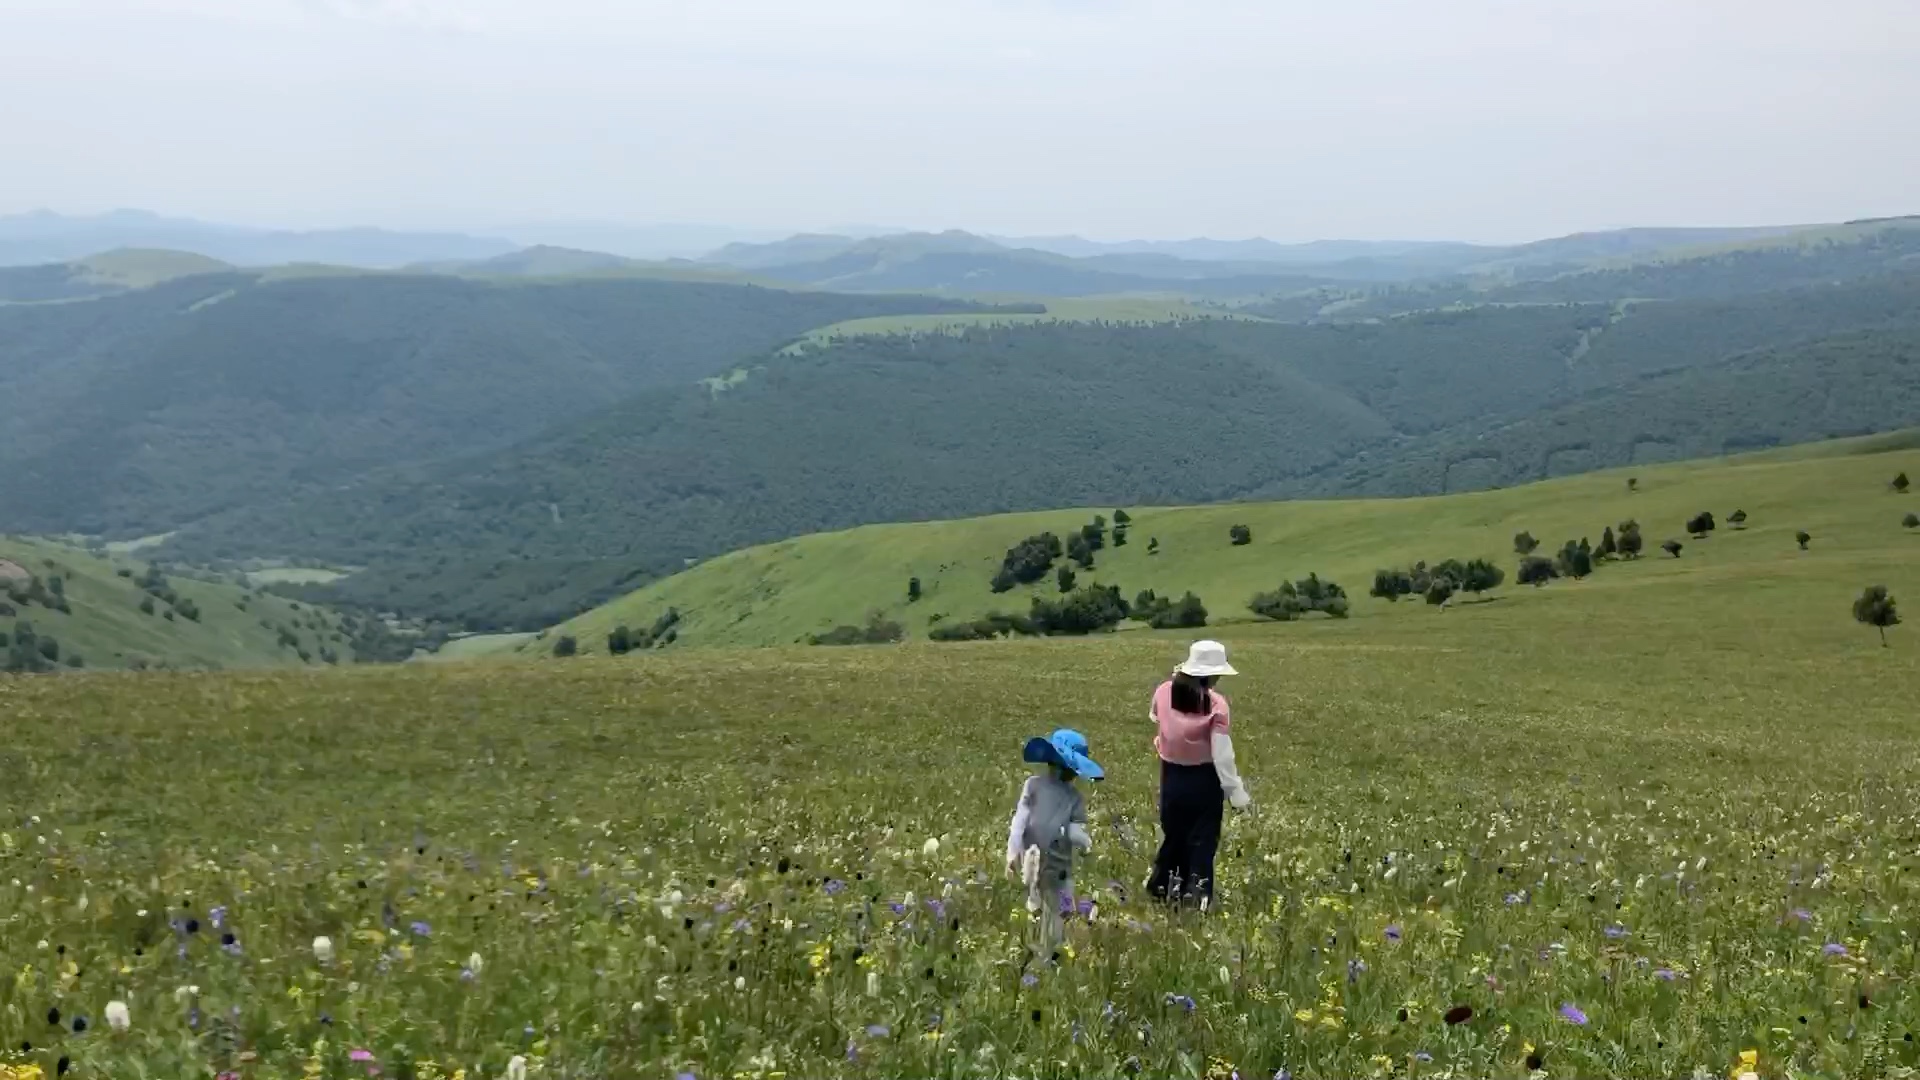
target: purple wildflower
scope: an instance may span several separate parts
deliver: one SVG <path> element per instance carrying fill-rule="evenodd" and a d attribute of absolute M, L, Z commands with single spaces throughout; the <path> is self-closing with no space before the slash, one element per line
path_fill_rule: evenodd
<path fill-rule="evenodd" d="M 1023 986 L 1030 988 L 1037 985 L 1040 982 L 1038 976 L 1030 972 L 1023 975 L 1020 981 Z"/>
<path fill-rule="evenodd" d="M 676 1074 L 675 1080 L 697 1080 L 695 1074 L 689 1071 Z"/>
<path fill-rule="evenodd" d="M 1077 913 L 1083 918 L 1090 918 L 1095 907 L 1095 901 L 1089 898 L 1079 900 L 1076 906 Z"/>
<path fill-rule="evenodd" d="M 1607 938 L 1617 940 L 1629 936 L 1629 932 L 1623 925 L 1615 924 L 1605 928 L 1603 932 Z"/>
<path fill-rule="evenodd" d="M 1525 898 L 1523 894 L 1516 892 L 1508 892 L 1504 898 L 1504 903 L 1508 906 L 1513 906 L 1521 904 L 1525 902 Z"/>
<path fill-rule="evenodd" d="M 897 902 L 891 902 L 887 905 L 894 916 L 903 916 L 907 910 L 904 904 Z"/>
<path fill-rule="evenodd" d="M 225 906 L 214 906 L 209 913 L 209 917 L 211 924 L 214 929 L 223 929 L 226 917 L 228 910 Z"/>
<path fill-rule="evenodd" d="M 460 973 L 461 980 L 467 982 L 474 982 L 477 977 L 471 968 L 463 967 Z"/>
<path fill-rule="evenodd" d="M 1432 1055 L 1425 1051 L 1418 1051 L 1413 1055 L 1415 1060 L 1424 1063 L 1430 1063 L 1433 1059 Z"/>
<path fill-rule="evenodd" d="M 1194 1012 L 1197 1003 L 1190 996 L 1168 993 L 1165 997 L 1165 1004 L 1170 1005 L 1179 1005 L 1188 1013 Z"/>
<path fill-rule="evenodd" d="M 1789 913 L 1789 917 L 1797 921 L 1804 922 L 1812 921 L 1812 916 L 1811 912 L 1803 908 L 1795 908 Z"/>
<path fill-rule="evenodd" d="M 824 890 L 828 896 L 836 896 L 845 891 L 846 887 L 846 883 L 840 879 L 828 878 L 824 884 Z"/>
<path fill-rule="evenodd" d="M 1823 946 L 1822 953 L 1827 956 L 1844 957 L 1848 955 L 1848 951 L 1843 944 L 1836 942 L 1830 942 Z"/>
<path fill-rule="evenodd" d="M 1675 972 L 1669 968 L 1662 967 L 1654 971 L 1654 977 L 1662 981 L 1670 982 L 1675 980 L 1677 976 Z"/>
<path fill-rule="evenodd" d="M 1347 971 L 1347 977 L 1350 984 L 1357 983 L 1359 976 L 1367 971 L 1367 963 L 1357 958 L 1348 960 Z"/>
<path fill-rule="evenodd" d="M 737 933 L 743 933 L 751 930 L 751 921 L 743 917 L 735 921 L 732 925 L 732 930 Z"/>
<path fill-rule="evenodd" d="M 866 1030 L 867 1036 L 878 1039 L 883 1039 L 890 1036 L 890 1028 L 884 1025 L 876 1024 L 867 1026 Z"/>
<path fill-rule="evenodd" d="M 845 1057 L 847 1061 L 853 1062 L 858 1060 L 858 1048 L 856 1042 L 850 1038 L 847 1042 L 845 1048 Z"/>
<path fill-rule="evenodd" d="M 1588 1015 L 1572 1003 L 1566 1003 L 1559 1009 L 1559 1014 L 1564 1020 L 1577 1026 L 1585 1026 L 1589 1021 Z"/>
<path fill-rule="evenodd" d="M 926 901 L 928 907 L 932 912 L 936 920 L 944 920 L 946 916 L 945 913 L 945 905 L 943 900 L 936 898 L 931 898 Z"/>
<path fill-rule="evenodd" d="M 410 930 L 415 936 L 422 937 L 430 936 L 431 932 L 431 927 L 427 922 L 421 921 L 416 921 L 411 923 Z"/>
<path fill-rule="evenodd" d="M 724 914 L 730 912 L 734 906 L 730 903 L 722 901 L 713 905 L 713 911 L 717 914 Z"/>
<path fill-rule="evenodd" d="M 1293 1074 L 1286 1067 L 1281 1067 L 1275 1071 L 1271 1080 L 1293 1080 Z"/>
<path fill-rule="evenodd" d="M 1397 943 L 1401 940 L 1402 936 L 1401 928 L 1397 924 L 1389 925 L 1385 930 L 1385 936 L 1388 941 Z"/>

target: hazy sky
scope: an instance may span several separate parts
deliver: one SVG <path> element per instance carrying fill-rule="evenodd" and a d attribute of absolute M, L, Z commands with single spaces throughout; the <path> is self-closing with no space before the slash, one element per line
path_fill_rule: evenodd
<path fill-rule="evenodd" d="M 1449 238 L 1502 241 L 1619 225 L 1784 223 L 1920 211 L 1920 0 L 650 0 L 0 0 L 0 213 L 45 206 L 74 213 L 124 206 L 259 224 L 478 226 L 554 218 L 791 228 L 850 223 L 1104 237 Z"/>

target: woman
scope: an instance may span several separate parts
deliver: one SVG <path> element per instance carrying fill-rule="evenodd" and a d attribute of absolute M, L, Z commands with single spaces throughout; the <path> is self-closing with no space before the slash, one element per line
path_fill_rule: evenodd
<path fill-rule="evenodd" d="M 1220 642 L 1198 641 L 1191 646 L 1187 660 L 1154 692 L 1150 714 L 1157 728 L 1155 746 L 1161 761 L 1160 816 L 1163 838 L 1147 888 L 1155 898 L 1197 903 L 1203 910 L 1210 906 L 1214 882 L 1214 860 L 1220 836 L 1224 803 L 1245 811 L 1252 801 L 1237 772 L 1230 734 L 1229 701 L 1213 687 L 1221 676 L 1237 674 Z"/>

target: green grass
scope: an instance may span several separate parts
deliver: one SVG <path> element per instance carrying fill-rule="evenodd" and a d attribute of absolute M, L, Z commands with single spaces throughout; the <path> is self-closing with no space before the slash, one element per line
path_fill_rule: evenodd
<path fill-rule="evenodd" d="M 194 253 L 160 249 L 140 249 L 124 248 L 101 253 L 77 260 L 72 264 L 84 280 L 133 288 L 144 288 L 180 277 L 231 270 L 231 266 L 223 261 Z"/>
<path fill-rule="evenodd" d="M 1011 326 L 1039 322 L 1080 322 L 1103 321 L 1144 324 L 1206 318 L 1250 318 L 1216 308 L 1204 307 L 1178 299 L 1150 298 L 1045 298 L 1045 313 L 990 313 L 886 316 L 848 320 L 813 330 L 786 351 L 821 346 L 845 337 L 929 334 L 957 334 L 979 327 Z M 986 303 L 1033 302 L 1033 298 L 1013 297 L 978 297 Z"/>
<path fill-rule="evenodd" d="M 1176 596 L 1193 589 L 1217 622 L 1250 620 L 1244 604 L 1252 595 L 1313 572 L 1343 584 L 1354 597 L 1356 624 L 1429 618 L 1421 605 L 1394 606 L 1366 598 L 1374 570 L 1453 558 L 1493 558 L 1509 572 L 1500 605 L 1552 604 L 1563 590 L 1630 598 L 1677 581 L 1757 576 L 1844 613 L 1845 600 L 1871 579 L 1920 595 L 1920 539 L 1899 525 L 1908 503 L 1886 492 L 1887 481 L 1899 471 L 1920 476 L 1920 440 L 1910 432 L 1745 456 L 1597 473 L 1504 490 L 1425 498 L 1220 505 L 1171 509 L 1133 508 L 1129 545 L 1103 550 L 1080 580 L 1119 585 L 1128 599 L 1145 588 Z M 1056 595 L 1052 581 L 995 597 L 988 584 L 1006 549 L 1031 534 L 1050 529 L 1063 537 L 1111 507 L 929 523 L 880 525 L 795 539 L 720 556 L 579 616 L 554 631 L 577 637 L 583 652 L 604 651 L 607 633 L 619 625 L 646 626 L 671 606 L 683 612 L 682 643 L 751 646 L 787 643 L 879 612 L 902 621 L 913 636 L 924 636 L 934 615 L 961 621 L 995 610 L 1022 614 L 1032 595 Z M 1557 584 L 1538 594 L 1513 587 L 1512 536 L 1525 529 L 1551 549 L 1632 517 L 1642 522 L 1650 554 L 1637 565 L 1611 568 L 1586 582 Z M 1704 543 L 1687 540 L 1682 523 L 1702 509 L 1723 519 L 1737 508 L 1752 516 L 1746 531 L 1723 528 Z M 1672 536 L 1688 545 L 1679 561 L 1661 557 L 1657 545 Z M 1252 528 L 1253 544 L 1231 547 L 1228 529 L 1243 522 Z M 1816 537 L 1811 551 L 1802 555 L 1791 537 L 1803 527 Z M 908 604 L 907 580 L 918 576 L 926 596 Z M 1641 479 L 1638 495 L 1625 490 L 1628 474 Z M 1162 542 L 1159 556 L 1147 554 L 1153 537 Z M 544 651 L 543 641 L 522 646 L 522 652 Z"/>
<path fill-rule="evenodd" d="M 346 572 L 333 569 L 313 567 L 276 567 L 246 572 L 248 580 L 258 585 L 277 584 L 325 584 L 347 576 Z"/>
<path fill-rule="evenodd" d="M 505 653 L 534 638 L 533 633 L 502 633 L 498 634 L 475 634 L 451 639 L 433 653 L 420 655 L 418 659 L 429 662 L 444 662 L 468 660 Z"/>
<path fill-rule="evenodd" d="M 1362 599 L 1353 620 L 1219 627 L 1243 676 L 1231 681 L 1237 747 L 1258 811 L 1227 825 L 1218 909 L 1205 918 L 1165 914 L 1134 895 L 1157 839 L 1147 697 L 1187 639 L 1144 632 L 1077 640 L 837 649 L 694 649 L 636 657 L 283 672 L 0 679 L 0 926 L 0 1043 L 51 1074 L 63 1054 L 78 1077 L 363 1076 L 365 1050 L 386 1076 L 499 1078 L 519 1054 L 537 1077 L 874 1077 L 1368 1076 L 1527 1077 L 1530 1054 L 1554 1077 L 1728 1076 L 1745 1049 L 1763 1076 L 1899 1077 L 1920 1066 L 1916 947 L 1920 637 L 1899 626 L 1888 649 L 1847 617 L 1849 595 L 1870 580 L 1916 596 L 1920 560 L 1880 484 L 1915 451 L 1647 471 L 1641 518 L 1743 502 L 1757 524 L 1658 559 L 1447 613 Z M 1210 521 L 1161 520 L 1242 587 L 1313 567 L 1267 535 L 1327 560 L 1448 554 L 1521 521 L 1547 537 L 1616 510 L 1614 477 L 1458 503 L 1277 508 L 1254 520 L 1264 572 L 1238 567 Z M 1064 724 L 1086 731 L 1110 778 L 1089 793 L 1095 849 L 1076 875 L 1098 918 L 1074 924 L 1058 964 L 1026 964 L 1023 895 L 999 868 L 1024 738 Z M 1779 553 L 1795 523 L 1818 535 L 1808 554 Z M 131 1030 L 105 1030 L 107 1001 L 129 1003 Z"/>
<path fill-rule="evenodd" d="M 15 633 L 21 620 L 30 623 L 37 636 L 56 638 L 64 656 L 79 654 L 90 669 L 120 669 L 146 665 L 185 668 L 259 668 L 300 665 L 302 649 L 316 665 L 324 647 L 344 658 L 353 655 L 347 642 L 332 640 L 339 621 L 333 612 L 263 593 L 255 593 L 228 583 L 196 580 L 174 572 L 167 579 L 180 598 L 192 600 L 201 614 L 197 622 L 177 612 L 169 619 L 169 605 L 156 599 L 152 615 L 139 608 L 149 597 L 137 583 L 148 564 L 116 553 L 99 554 L 50 540 L 0 537 L 0 559 L 8 559 L 43 579 L 62 576 L 70 613 L 33 605 L 11 617 L 0 616 L 0 632 Z M 298 640 L 289 647 L 279 642 L 282 627 Z M 118 576 L 124 568 L 132 577 Z"/>

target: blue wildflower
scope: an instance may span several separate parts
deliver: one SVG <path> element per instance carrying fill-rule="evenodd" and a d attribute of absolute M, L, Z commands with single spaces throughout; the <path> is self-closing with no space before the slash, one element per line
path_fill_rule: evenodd
<path fill-rule="evenodd" d="M 1607 938 L 1617 940 L 1629 936 L 1629 932 L 1623 925 L 1615 924 L 1605 928 L 1603 932 Z"/>
<path fill-rule="evenodd" d="M 890 1036 L 890 1028 L 884 1025 L 876 1024 L 867 1026 L 865 1030 L 868 1036 L 874 1038 L 886 1038 Z"/>
<path fill-rule="evenodd" d="M 1830 942 L 1823 946 L 1822 953 L 1827 956 L 1840 957 L 1844 957 L 1848 955 L 1848 951 L 1843 944 L 1836 942 Z"/>
<path fill-rule="evenodd" d="M 415 936 L 424 937 L 430 936 L 431 932 L 431 928 L 429 924 L 423 921 L 414 921 L 409 928 Z"/>
<path fill-rule="evenodd" d="M 1577 1026 L 1585 1026 L 1589 1021 L 1588 1016 L 1580 1009 L 1572 1003 L 1566 1003 L 1559 1009 L 1559 1014 L 1564 1020 Z"/>
<path fill-rule="evenodd" d="M 1388 941 L 1397 943 L 1402 939 L 1402 930 L 1397 924 L 1386 927 L 1385 936 Z"/>

